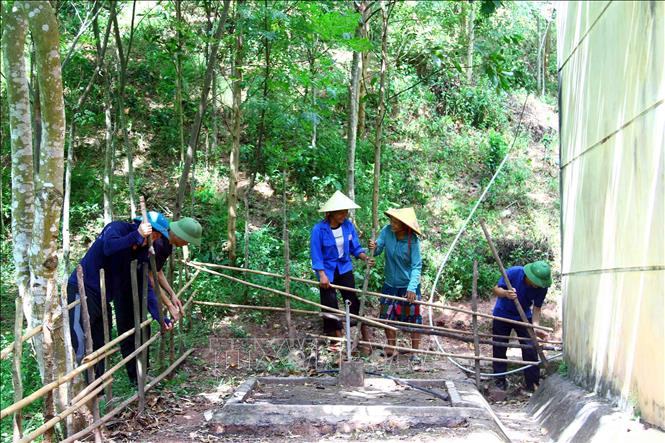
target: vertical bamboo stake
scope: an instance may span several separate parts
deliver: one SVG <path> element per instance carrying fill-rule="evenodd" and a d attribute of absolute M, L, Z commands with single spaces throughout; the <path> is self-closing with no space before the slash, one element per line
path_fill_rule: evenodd
<path fill-rule="evenodd" d="M 77 278 L 80 301 L 81 301 L 81 315 L 85 337 L 85 354 L 88 355 L 93 352 L 93 345 L 91 331 L 89 312 L 87 302 L 87 297 L 85 293 L 85 289 L 82 266 L 79 264 L 77 267 Z M 98 421 L 100 417 L 99 402 L 97 395 L 92 400 L 92 408 L 93 422 Z M 97 365 L 92 365 L 87 370 L 88 385 L 95 381 L 95 372 L 94 367 Z M 103 441 L 99 428 L 95 428 L 94 432 L 95 442 L 100 443 Z"/>
<path fill-rule="evenodd" d="M 289 238 L 287 212 L 287 198 L 286 193 L 287 181 L 286 168 L 283 171 L 283 206 L 282 210 L 283 220 L 283 231 L 284 253 L 284 258 L 285 288 L 285 292 L 290 293 L 290 259 Z M 288 331 L 289 343 L 292 347 L 294 343 L 294 331 L 292 325 L 290 298 L 285 296 L 285 315 Z"/>
<path fill-rule="evenodd" d="M 105 281 L 105 271 L 102 267 L 99 272 L 100 280 L 100 287 L 101 305 L 103 325 L 104 339 L 104 345 L 108 344 L 110 339 L 109 322 L 107 304 Z M 107 405 L 112 399 L 112 385 L 110 383 L 106 386 L 105 393 Z M 105 369 L 108 368 L 109 358 L 108 356 L 104 358 L 104 365 Z"/>
<path fill-rule="evenodd" d="M 152 236 L 148 236 L 149 253 L 148 251 L 150 267 L 152 272 L 153 282 L 153 288 L 157 299 L 158 311 L 160 318 L 160 329 L 162 329 L 163 331 L 164 315 L 161 296 L 161 288 L 158 281 L 155 258 L 154 253 Z M 158 357 L 158 367 L 160 372 L 164 369 L 163 365 L 165 340 L 164 334 L 161 335 L 160 345 Z M 148 221 L 144 196 L 140 196 L 140 204 L 143 220 Z"/>
<path fill-rule="evenodd" d="M 142 275 L 143 281 L 141 303 L 140 319 L 142 325 L 144 323 L 147 317 L 147 304 L 148 282 L 148 269 L 147 264 L 143 263 L 141 267 L 142 269 Z M 146 385 L 146 378 L 148 370 L 149 347 L 146 347 L 139 356 L 141 360 L 143 370 L 141 374 L 141 379 L 136 381 L 144 386 Z M 149 338 L 149 326 L 145 326 L 141 328 L 142 342 L 143 343 L 147 342 Z"/>
<path fill-rule="evenodd" d="M 141 346 L 141 335 L 140 304 L 138 292 L 137 271 L 137 260 L 133 260 L 130 265 L 133 308 L 134 328 L 134 344 L 136 350 Z M 138 412 L 141 413 L 145 408 L 145 390 L 143 372 L 143 362 L 139 355 L 133 359 L 135 360 L 137 379 L 137 387 L 139 402 Z"/>
<path fill-rule="evenodd" d="M 14 391 L 14 402 L 20 401 L 23 397 L 23 390 L 21 374 L 22 347 L 23 315 L 22 296 L 18 295 L 15 300 L 15 322 L 14 333 L 15 337 L 14 344 L 14 352 L 12 370 L 12 379 Z M 20 408 L 15 413 L 13 417 L 13 441 L 19 441 L 22 437 L 23 432 L 22 417 L 22 412 Z"/>
<path fill-rule="evenodd" d="M 74 366 L 73 357 L 74 353 L 71 338 L 71 333 L 69 321 L 69 310 L 67 300 L 67 282 L 66 278 L 62 285 L 60 298 L 60 302 L 62 311 L 63 338 L 65 357 L 65 368 L 68 374 L 69 373 L 74 370 Z M 67 435 L 73 435 L 73 417 L 69 415 L 66 419 L 66 425 Z M 68 404 L 73 395 L 72 394 L 72 385 L 71 381 L 68 381 L 66 387 L 66 398 L 64 403 Z"/>
<path fill-rule="evenodd" d="M 478 323 L 476 314 L 478 307 L 478 296 L 477 292 L 478 270 L 478 265 L 477 260 L 474 260 L 473 267 L 472 299 L 472 309 L 473 313 L 472 318 L 474 349 L 475 357 L 480 357 L 480 348 L 478 330 Z M 475 359 L 475 379 L 477 388 L 480 389 L 480 359 Z"/>
<path fill-rule="evenodd" d="M 502 273 L 505 282 L 509 290 L 513 289 L 505 269 L 492 240 L 491 236 L 485 224 L 484 220 L 480 219 L 479 221 L 482 229 L 495 259 Z M 546 363 L 547 361 L 546 357 L 538 342 L 538 338 L 533 327 L 525 327 L 541 360 L 541 363 Z M 520 316 L 521 321 L 525 323 L 529 323 L 525 313 L 518 299 L 516 297 L 513 301 Z"/>

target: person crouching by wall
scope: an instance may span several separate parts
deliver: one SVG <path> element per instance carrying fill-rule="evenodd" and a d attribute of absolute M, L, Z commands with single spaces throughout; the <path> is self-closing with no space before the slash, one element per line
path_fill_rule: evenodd
<path fill-rule="evenodd" d="M 350 209 L 356 209 L 360 207 L 340 191 L 336 191 L 332 197 L 318 210 L 325 213 L 325 218 L 314 226 L 311 232 L 310 245 L 312 268 L 319 280 L 321 305 L 338 309 L 337 292 L 331 284 L 355 289 L 355 283 L 351 255 L 366 262 L 371 266 L 374 262 L 361 246 L 353 223 L 347 219 Z M 330 313 L 322 312 L 324 335 L 342 337 L 342 323 L 336 315 Z M 342 298 L 350 301 L 350 313 L 359 315 L 360 302 L 355 292 L 340 290 Z M 369 331 L 366 325 L 362 323 L 361 332 L 363 340 L 369 340 Z"/>

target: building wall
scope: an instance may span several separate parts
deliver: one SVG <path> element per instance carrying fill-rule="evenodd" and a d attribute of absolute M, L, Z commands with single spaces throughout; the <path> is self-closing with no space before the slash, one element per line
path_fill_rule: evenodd
<path fill-rule="evenodd" d="M 633 407 L 647 421 L 660 427 L 665 427 L 665 199 L 665 1 L 572 1 L 558 3 L 557 11 L 560 106 L 563 325 L 566 360 L 574 380 L 588 388 L 617 400 L 622 407 Z"/>

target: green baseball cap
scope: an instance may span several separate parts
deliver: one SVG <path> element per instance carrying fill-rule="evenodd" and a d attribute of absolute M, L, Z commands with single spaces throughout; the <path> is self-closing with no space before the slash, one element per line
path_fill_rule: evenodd
<path fill-rule="evenodd" d="M 543 288 L 547 288 L 551 285 L 552 281 L 551 276 L 551 271 L 550 267 L 548 263 L 544 261 L 535 261 L 537 262 L 530 263 L 524 266 L 524 271 L 529 280 L 537 286 Z"/>
<path fill-rule="evenodd" d="M 192 244 L 199 246 L 201 242 L 202 228 L 198 221 L 190 217 L 185 217 L 170 224 L 170 229 L 175 235 Z"/>

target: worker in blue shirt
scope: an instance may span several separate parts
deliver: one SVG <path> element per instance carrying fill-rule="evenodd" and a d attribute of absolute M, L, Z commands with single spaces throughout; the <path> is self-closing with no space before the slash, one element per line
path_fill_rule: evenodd
<path fill-rule="evenodd" d="M 422 325 L 422 318 L 419 305 L 413 302 L 421 299 L 420 282 L 422 267 L 419 237 L 422 233 L 419 226 L 414 209 L 410 208 L 390 209 L 384 213 L 390 218 L 390 223 L 383 228 L 376 242 L 370 241 L 369 245 L 370 249 L 375 248 L 375 257 L 385 252 L 384 284 L 382 290 L 383 294 L 405 298 L 402 301 L 384 298 L 380 298 L 380 318 Z M 412 349 L 418 349 L 420 342 L 420 334 L 412 331 L 411 336 Z M 396 342 L 396 332 L 385 329 L 388 344 L 394 346 Z M 386 348 L 386 355 L 391 356 L 394 352 L 394 348 Z M 412 355 L 411 362 L 419 362 L 418 356 Z"/>
<path fill-rule="evenodd" d="M 125 293 L 131 291 L 130 264 L 132 260 L 147 261 L 147 237 L 151 235 L 154 241 L 167 231 L 153 230 L 153 226 L 148 221 L 140 224 L 115 221 L 105 226 L 100 234 L 88 250 L 80 262 L 82 268 L 94 351 L 104 345 L 100 285 L 100 269 L 105 269 L 105 280 L 107 309 L 110 313 L 111 302 Z M 85 353 L 85 337 L 82 325 L 81 306 L 77 304 L 70 316 L 70 325 L 72 340 L 77 362 L 81 362 Z M 67 290 L 69 303 L 80 298 L 76 273 L 75 270 L 69 277 Z M 161 322 L 154 293 L 148 296 L 148 309 L 155 321 Z M 103 361 L 96 365 L 95 370 L 97 377 L 104 372 Z M 169 321 L 165 319 L 165 327 L 170 328 Z M 111 330 L 111 319 L 109 314 L 108 323 Z"/>
<path fill-rule="evenodd" d="M 162 234 L 154 240 L 153 246 L 157 273 L 157 281 L 162 289 L 162 303 L 169 311 L 174 322 L 178 321 L 182 314 L 182 304 L 168 282 L 163 272 L 163 267 L 176 246 L 185 246 L 191 243 L 199 246 L 202 230 L 201 225 L 194 219 L 187 217 L 171 223 L 161 214 L 153 211 L 147 213 L 150 224 Z M 115 298 L 114 303 L 118 334 L 120 335 L 134 327 L 133 311 L 134 307 L 132 291 L 130 290 L 124 292 Z M 120 345 L 122 355 L 126 357 L 135 351 L 135 342 L 132 338 L 122 341 Z M 136 384 L 137 376 L 135 359 L 131 359 L 126 366 L 128 377 L 132 383 Z M 137 270 L 139 297 L 142 298 L 143 266 L 150 268 L 148 261 L 140 262 Z M 148 303 L 152 299 L 156 300 L 153 290 L 156 283 L 151 271 L 148 273 Z M 141 223 L 143 218 L 136 217 L 134 222 Z M 170 323 L 164 326 L 166 330 L 172 329 Z"/>
<path fill-rule="evenodd" d="M 520 321 L 521 318 L 513 300 L 518 300 L 526 315 L 527 319 L 535 325 L 540 325 L 541 308 L 546 296 L 548 288 L 551 284 L 551 272 L 549 264 L 544 261 L 537 261 L 523 266 L 515 266 L 507 269 L 506 273 L 513 289 L 508 291 L 504 277 L 500 278 L 497 284 L 493 289 L 493 293 L 497 298 L 493 312 L 494 316 Z M 507 323 L 500 320 L 493 319 L 492 333 L 496 336 L 509 336 L 513 328 L 523 344 L 530 344 L 531 347 L 522 348 L 522 356 L 525 361 L 538 361 L 538 357 L 526 327 Z M 525 387 L 527 391 L 533 392 L 539 384 L 540 372 L 537 364 L 524 370 Z M 495 374 L 504 374 L 507 370 L 507 362 L 493 362 L 493 369 Z M 493 348 L 493 357 L 505 359 L 507 350 L 505 346 L 495 346 Z M 506 375 L 500 375 L 495 382 L 497 387 L 506 390 Z M 507 338 L 494 337 L 493 340 L 500 343 L 509 343 Z M 539 330 L 535 330 L 537 335 L 541 337 L 547 335 Z M 533 305 L 533 314 L 531 309 Z"/>
<path fill-rule="evenodd" d="M 311 231 L 310 246 L 312 268 L 319 280 L 321 304 L 338 309 L 337 292 L 330 284 L 352 288 L 355 288 L 355 283 L 351 255 L 372 265 L 374 260 L 369 258 L 361 246 L 353 223 L 347 219 L 349 211 L 360 207 L 338 190 L 320 209 L 319 212 L 325 212 L 325 219 L 316 224 Z M 324 334 L 332 336 L 342 337 L 342 324 L 337 316 L 322 312 Z M 350 300 L 350 313 L 358 315 L 360 303 L 355 292 L 340 290 L 343 300 Z M 364 340 L 369 339 L 369 331 L 363 323 L 360 329 Z"/>

